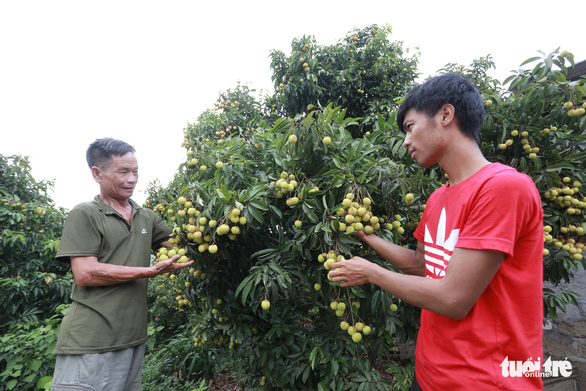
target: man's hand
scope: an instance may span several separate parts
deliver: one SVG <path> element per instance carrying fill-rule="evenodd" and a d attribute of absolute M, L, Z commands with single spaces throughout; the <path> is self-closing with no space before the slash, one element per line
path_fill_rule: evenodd
<path fill-rule="evenodd" d="M 334 282 L 340 282 L 341 287 L 361 285 L 366 284 L 371 282 L 371 277 L 373 273 L 377 273 L 377 269 L 382 269 L 381 267 L 361 257 L 353 257 L 353 258 L 335 263 L 331 265 L 331 269 L 329 275 Z"/>
<path fill-rule="evenodd" d="M 363 231 L 365 230 L 359 230 L 361 231 L 357 231 L 354 235 L 356 238 L 362 241 L 365 241 L 369 235 L 374 235 L 372 234 L 367 234 Z"/>
<path fill-rule="evenodd" d="M 192 259 L 187 262 L 183 263 L 177 263 L 176 261 L 180 259 L 181 256 L 177 254 L 170 258 L 166 260 L 158 262 L 151 267 L 155 273 L 152 277 L 162 274 L 168 273 L 172 273 L 176 271 L 186 267 L 191 266 L 194 262 Z"/>

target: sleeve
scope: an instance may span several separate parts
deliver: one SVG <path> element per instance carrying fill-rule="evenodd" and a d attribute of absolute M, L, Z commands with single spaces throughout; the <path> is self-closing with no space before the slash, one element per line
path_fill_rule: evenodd
<path fill-rule="evenodd" d="M 535 228 L 529 226 L 531 221 L 535 221 L 534 216 L 538 215 L 541 207 L 539 194 L 532 180 L 525 175 L 517 172 L 505 172 L 490 178 L 479 188 L 468 205 L 468 210 L 456 247 L 483 250 L 495 250 L 503 252 L 509 257 L 513 255 L 515 244 L 524 231 Z"/>
<path fill-rule="evenodd" d="M 87 207 L 75 207 L 70 213 L 65 223 L 62 235 L 55 258 L 61 261 L 69 261 L 69 257 L 74 256 L 98 256 L 101 250 L 103 234 L 103 227 L 97 214 L 92 214 Z"/>
<path fill-rule="evenodd" d="M 152 231 L 153 232 L 152 239 L 151 247 L 153 250 L 157 250 L 161 243 L 168 240 L 173 231 L 169 226 L 165 224 L 162 220 L 156 213 L 151 210 L 147 210 L 150 217 L 153 222 Z"/>
<path fill-rule="evenodd" d="M 423 212 L 422 217 L 416 229 L 412 235 L 420 242 L 424 242 L 425 236 L 425 225 L 427 221 L 429 210 L 431 210 L 435 199 L 441 191 L 444 191 L 446 185 L 444 185 L 432 193 L 425 204 L 425 208 Z"/>

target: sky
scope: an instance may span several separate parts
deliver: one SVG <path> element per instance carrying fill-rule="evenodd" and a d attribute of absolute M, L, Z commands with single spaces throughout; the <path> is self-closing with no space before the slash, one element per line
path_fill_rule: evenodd
<path fill-rule="evenodd" d="M 577 62 L 586 59 L 586 45 L 562 26 L 553 2 L 544 0 L 524 1 L 493 0 L 489 2 L 451 1 L 393 1 L 349 0 L 307 2 L 273 1 L 136 1 L 23 0 L 0 2 L 0 154 L 29 156 L 34 179 L 54 181 L 51 196 L 57 205 L 68 209 L 100 192 L 85 161 L 85 149 L 97 138 L 112 137 L 124 140 L 135 147 L 140 169 L 139 183 L 132 199 L 144 203 L 148 183 L 156 180 L 166 186 L 187 156 L 182 146 L 183 130 L 204 111 L 211 108 L 221 92 L 234 87 L 240 82 L 260 92 L 272 92 L 269 52 L 276 49 L 291 54 L 291 41 L 304 35 L 314 36 L 320 45 L 334 44 L 351 30 L 374 24 L 392 26 L 391 41 L 401 41 L 410 54 L 419 53 L 419 71 L 424 79 L 448 63 L 469 64 L 474 60 L 490 54 L 497 65 L 491 75 L 502 81 L 527 58 L 560 49 L 572 52 Z"/>

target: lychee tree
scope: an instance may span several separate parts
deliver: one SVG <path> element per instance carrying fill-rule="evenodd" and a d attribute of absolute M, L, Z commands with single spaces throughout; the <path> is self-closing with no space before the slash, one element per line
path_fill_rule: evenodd
<path fill-rule="evenodd" d="M 50 181 L 37 180 L 32 176 L 29 158 L 17 155 L 11 156 L 0 155 L 0 294 L 3 299 L 0 305 L 0 331 L 5 331 L 9 327 L 19 323 L 40 320 L 52 315 L 57 306 L 68 301 L 71 282 L 70 276 L 66 277 L 69 270 L 67 265 L 56 263 L 53 258 L 55 254 L 65 217 L 65 210 L 56 206 L 47 193 L 52 185 Z"/>
<path fill-rule="evenodd" d="M 52 353 L 57 336 L 57 332 L 62 316 L 62 304 L 69 302 L 72 278 L 68 265 L 56 262 L 54 258 L 65 218 L 65 210 L 56 206 L 47 192 L 53 184 L 49 181 L 37 180 L 32 176 L 29 158 L 18 155 L 8 156 L 0 155 L 0 298 L 0 390 L 27 389 L 40 389 L 49 387 L 55 363 L 55 357 Z"/>
<path fill-rule="evenodd" d="M 175 227 L 174 245 L 196 262 L 190 272 L 167 276 L 167 284 L 176 301 L 176 311 L 197 313 L 192 329 L 195 347 L 207 345 L 236 349 L 250 378 L 249 384 L 261 384 L 263 375 L 277 388 L 316 388 L 320 384 L 339 390 L 353 382 L 362 383 L 366 377 L 373 390 L 381 385 L 380 374 L 372 371 L 368 359 L 387 355 L 397 343 L 414 337 L 417 314 L 413 308 L 396 305 L 401 303 L 376 286 L 341 288 L 327 279 L 327 271 L 334 260 L 359 254 L 382 264 L 381 260 L 353 237 L 353 232 L 363 229 L 375 232 L 396 243 L 404 233 L 408 216 L 417 216 L 421 206 L 403 203 L 400 187 L 409 187 L 409 180 L 398 179 L 406 172 L 404 166 L 391 160 L 387 146 L 391 135 L 380 130 L 372 132 L 368 137 L 355 139 L 346 128 L 358 121 L 345 117 L 343 109 L 310 107 L 310 113 L 277 120 L 273 126 L 258 126 L 245 137 L 229 137 L 192 143 L 189 134 L 198 131 L 199 123 L 185 131 L 191 153 L 170 187 L 166 189 L 153 189 L 158 199 L 150 198 L 151 206 Z M 160 260 L 171 255 L 163 249 L 157 255 Z"/>
<path fill-rule="evenodd" d="M 309 105 L 332 104 L 346 109 L 346 116 L 363 119 L 350 129 L 353 135 L 358 136 L 369 130 L 378 115 L 388 116 L 396 107 L 395 98 L 404 95 L 416 77 L 417 57 L 408 53 L 409 49 L 404 49 L 401 42 L 390 42 L 391 26 L 372 25 L 361 29 L 355 29 L 348 33 L 346 37 L 331 45 L 319 45 L 311 35 L 292 40 L 290 56 L 276 49 L 270 53 L 275 93 L 267 102 L 268 108 L 279 114 L 293 117 L 300 113 L 307 112 Z"/>

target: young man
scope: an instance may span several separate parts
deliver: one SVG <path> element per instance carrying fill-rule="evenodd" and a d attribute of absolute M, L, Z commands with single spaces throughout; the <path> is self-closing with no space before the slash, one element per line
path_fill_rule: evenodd
<path fill-rule="evenodd" d="M 133 147 L 122 141 L 107 138 L 97 140 L 87 149 L 87 161 L 95 181 L 100 185 L 100 193 L 93 201 L 80 204 L 72 209 L 66 223 L 56 256 L 57 260 L 70 261 L 74 278 L 72 293 L 72 303 L 63 320 L 54 352 L 57 356 L 52 391 L 73 390 L 98 390 L 103 389 L 131 391 L 140 390 L 142 377 L 142 365 L 147 334 L 147 279 L 192 265 L 193 261 L 181 264 L 176 263 L 178 255 L 150 266 L 151 249 L 158 249 L 161 245 L 171 248 L 168 239 L 172 231 L 153 211 L 141 207 L 131 200 L 138 176 L 138 166 Z"/>
<path fill-rule="evenodd" d="M 544 388 L 540 377 L 506 376 L 501 365 L 505 361 L 536 361 L 542 357 L 542 326 L 543 314 L 542 293 L 543 215 L 539 193 L 531 179 L 508 166 L 487 162 L 478 146 L 478 133 L 484 117 L 483 100 L 474 85 L 457 75 L 449 74 L 435 77 L 416 87 L 408 94 L 399 110 L 397 120 L 399 128 L 406 133 L 404 146 L 415 161 L 425 168 L 437 163 L 449 176 L 450 182 L 430 195 L 421 221 L 414 234 L 418 241 L 417 250 L 410 250 L 388 242 L 373 234 L 368 235 L 361 231 L 356 235 L 384 258 L 407 274 L 395 273 L 359 257 L 333 264 L 329 275 L 343 286 L 350 286 L 374 283 L 400 299 L 423 309 L 416 348 L 414 389 L 433 390 L 532 390 Z"/>

